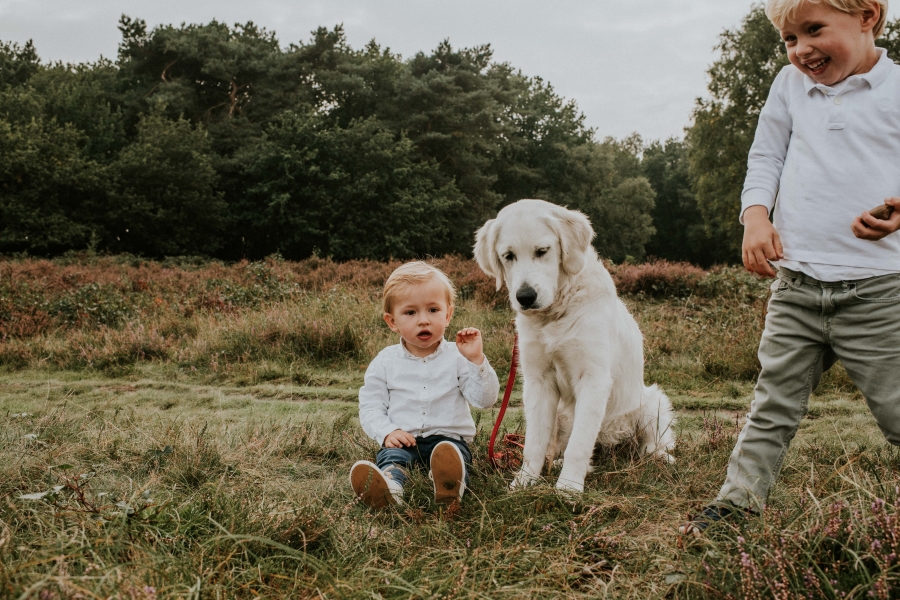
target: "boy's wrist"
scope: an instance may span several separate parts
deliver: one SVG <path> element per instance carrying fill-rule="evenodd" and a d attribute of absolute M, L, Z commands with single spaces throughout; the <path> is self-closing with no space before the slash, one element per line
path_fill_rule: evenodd
<path fill-rule="evenodd" d="M 469 358 L 467 357 L 469 361 L 478 366 L 482 365 L 486 359 L 486 357 L 484 353 L 480 353 L 478 357 L 473 358 Z"/>
<path fill-rule="evenodd" d="M 760 222 L 764 221 L 768 222 L 769 218 L 768 217 L 769 212 L 767 207 L 762 205 L 754 205 L 747 208 L 744 212 L 743 219 L 745 226 L 751 226 Z"/>

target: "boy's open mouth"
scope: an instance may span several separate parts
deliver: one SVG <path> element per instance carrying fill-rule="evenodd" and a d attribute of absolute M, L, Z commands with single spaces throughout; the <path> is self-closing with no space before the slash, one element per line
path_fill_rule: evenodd
<path fill-rule="evenodd" d="M 814 74 L 820 74 L 825 68 L 830 61 L 828 57 L 816 60 L 814 63 L 809 63 L 805 65 Z"/>
<path fill-rule="evenodd" d="M 423 340 L 429 340 L 432 336 L 431 332 L 427 331 L 422 331 L 417 334 L 417 339 Z"/>

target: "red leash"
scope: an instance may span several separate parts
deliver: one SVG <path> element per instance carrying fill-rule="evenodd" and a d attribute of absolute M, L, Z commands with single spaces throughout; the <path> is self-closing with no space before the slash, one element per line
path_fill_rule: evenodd
<path fill-rule="evenodd" d="M 509 452 L 494 452 L 495 441 L 507 408 L 515 381 L 519 352 L 517 343 L 518 337 L 516 333 L 514 342 L 509 375 L 503 399 L 501 405 L 499 413 L 493 428 L 489 443 L 488 453 L 488 457 L 491 464 L 496 467 L 500 467 L 500 461 L 505 459 L 509 464 L 510 460 Z M 524 436 L 517 434 L 506 434 L 503 441 L 508 445 L 513 445 L 523 448 Z"/>

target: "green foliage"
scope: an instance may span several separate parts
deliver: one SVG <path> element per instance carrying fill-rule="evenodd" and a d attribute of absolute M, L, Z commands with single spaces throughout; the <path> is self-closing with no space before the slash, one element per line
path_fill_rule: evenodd
<path fill-rule="evenodd" d="M 93 64 L 65 65 L 57 63 L 38 70 L 28 83 L 42 102 L 42 112 L 46 118 L 70 125 L 85 135 L 81 152 L 89 158 L 104 164 L 114 160 L 120 150 L 128 142 L 124 129 L 124 121 L 115 90 L 118 74 L 118 67 L 105 59 Z"/>
<path fill-rule="evenodd" d="M 110 170 L 117 184 L 113 211 L 109 218 L 109 237 L 105 242 L 109 250 L 156 256 L 173 255 L 212 254 L 220 244 L 220 234 L 224 224 L 226 208 L 216 187 L 216 173 L 213 167 L 206 131 L 191 126 L 185 119 L 172 120 L 153 114 L 141 118 L 134 141 L 122 150 Z"/>
<path fill-rule="evenodd" d="M 445 183 L 435 163 L 419 161 L 413 144 L 403 136 L 398 140 L 376 120 L 352 121 L 346 128 L 325 126 L 320 118 L 300 116 L 288 113 L 271 127 L 258 147 L 250 149 L 245 170 L 248 187 L 246 197 L 236 211 L 238 219 L 247 224 L 243 229 L 257 251 L 278 252 L 288 258 L 301 258 L 317 253 L 340 259 L 427 255 L 446 252 L 451 244 L 450 234 L 455 214 L 461 211 L 465 200 L 451 182 Z"/>
<path fill-rule="evenodd" d="M 30 39 L 23 47 L 13 44 L 0 42 L 0 89 L 10 86 L 17 86 L 26 83 L 40 68 L 40 60 Z"/>
<path fill-rule="evenodd" d="M 594 246 L 601 255 L 616 261 L 628 259 L 639 260 L 644 257 L 644 246 L 654 233 L 652 212 L 654 192 L 649 182 L 640 173 L 640 163 L 636 155 L 627 148 L 608 139 L 602 144 L 593 144 L 582 148 L 580 168 L 577 172 L 582 178 L 582 185 L 570 192 L 568 205 L 583 211 L 592 221 L 595 233 Z"/>
<path fill-rule="evenodd" d="M 84 326 L 93 327 L 99 325 L 114 327 L 120 325 L 126 318 L 132 314 L 132 309 L 127 302 L 115 288 L 91 283 L 76 289 L 50 302 L 45 301 L 42 306 L 50 316 L 56 316 L 62 322 L 72 326 Z"/>
<path fill-rule="evenodd" d="M 573 102 L 559 96 L 550 84 L 494 61 L 490 47 L 454 48 L 447 40 L 406 60 L 372 41 L 359 51 L 350 47 L 341 27 L 316 29 L 308 41 L 282 46 L 273 33 L 250 23 L 230 26 L 220 23 L 147 26 L 143 20 L 121 17 L 122 40 L 116 60 L 75 65 L 41 64 L 33 46 L 0 43 L 0 252 L 58 255 L 71 250 L 127 252 L 137 256 L 213 256 L 224 259 L 258 259 L 276 252 L 295 260 L 317 254 L 337 258 L 402 258 L 470 252 L 473 232 L 502 206 L 521 198 L 541 198 L 584 211 L 595 225 L 597 252 L 614 261 L 638 261 L 647 256 L 703 265 L 737 261 L 742 233 L 737 216 L 747 157 L 760 110 L 775 74 L 787 63 L 784 47 L 759 5 L 753 7 L 739 27 L 721 34 L 718 58 L 710 68 L 709 98 L 698 101 L 685 141 L 644 142 L 638 137 L 598 140 Z M 877 44 L 900 56 L 900 22 L 893 21 Z"/>
<path fill-rule="evenodd" d="M 470 252 L 473 232 L 504 204 L 525 197 L 540 197 L 585 211 L 598 225 L 597 250 L 613 259 L 640 258 L 653 231 L 650 214 L 653 194 L 641 171 L 637 145 L 595 140 L 574 103 L 559 97 L 548 83 L 524 76 L 508 64 L 493 62 L 491 47 L 455 48 L 447 41 L 405 60 L 372 42 L 360 51 L 348 46 L 342 28 L 316 30 L 309 41 L 282 47 L 273 33 L 250 23 L 232 26 L 220 23 L 147 26 L 143 20 L 121 17 L 122 40 L 116 60 L 77 65 L 41 65 L 32 46 L 0 46 L 0 109 L 7 117 L 0 132 L 0 251 L 52 255 L 75 249 L 131 253 L 138 256 L 211 255 L 226 259 L 261 258 L 275 252 L 294 259 L 319 254 L 340 259 L 406 257 Z"/>
<path fill-rule="evenodd" d="M 66 249 L 87 247 L 93 233 L 102 230 L 104 217 L 107 210 L 108 176 L 106 168 L 85 154 L 88 137 L 71 124 L 59 123 L 55 118 L 44 115 L 45 99 L 28 85 L 0 89 L 0 252 L 58 253 Z"/>
<path fill-rule="evenodd" d="M 693 115 L 693 124 L 687 131 L 690 173 L 694 184 L 697 205 L 703 217 L 707 235 L 714 240 L 717 251 L 711 258 L 716 261 L 734 262 L 739 258 L 743 231 L 738 219 L 741 192 L 746 171 L 747 156 L 754 136 L 759 114 L 776 75 L 788 62 L 784 45 L 778 32 L 767 18 L 761 5 L 757 5 L 747 15 L 739 28 L 722 32 L 718 48 L 722 55 L 709 69 L 711 98 L 699 100 Z"/>
<path fill-rule="evenodd" d="M 159 26 L 148 34 L 144 21 L 122 16 L 119 27 L 124 37 L 119 48 L 119 65 L 125 105 L 131 120 L 161 104 L 165 107 L 165 113 L 170 119 L 184 118 L 211 126 L 234 118 L 263 123 L 278 110 L 291 106 L 297 101 L 292 93 L 303 86 L 303 73 L 287 73 L 285 61 L 291 58 L 290 54 L 282 51 L 274 34 L 249 23 L 232 27 L 213 21 L 206 25 Z"/>
<path fill-rule="evenodd" d="M 646 245 L 646 254 L 660 259 L 686 261 L 707 267 L 713 263 L 717 254 L 715 245 L 706 232 L 691 184 L 688 159 L 688 149 L 684 142 L 674 139 L 670 139 L 665 142 L 653 142 L 644 148 L 641 164 L 641 170 L 655 192 L 655 205 L 651 215 L 656 232 Z"/>

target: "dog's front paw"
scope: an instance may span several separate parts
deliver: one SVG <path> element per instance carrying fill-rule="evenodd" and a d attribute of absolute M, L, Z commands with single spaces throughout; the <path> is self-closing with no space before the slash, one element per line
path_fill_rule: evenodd
<path fill-rule="evenodd" d="M 560 477 L 557 482 L 556 489 L 562 492 L 572 494 L 581 494 L 584 490 L 584 481 L 574 481 Z"/>
<path fill-rule="evenodd" d="M 676 460 L 673 455 L 667 452 L 662 452 L 656 455 L 665 462 L 669 464 L 675 464 Z"/>
<path fill-rule="evenodd" d="M 510 489 L 512 490 L 524 488 L 534 484 L 538 481 L 538 477 L 535 476 L 524 470 L 520 470 L 516 475 L 510 485 Z"/>

